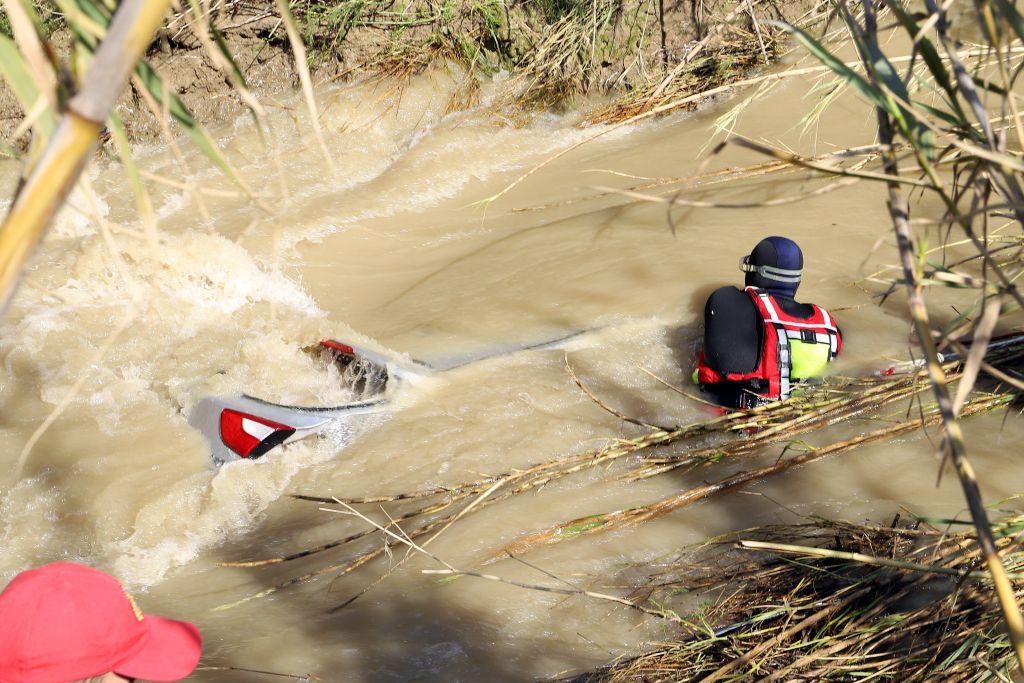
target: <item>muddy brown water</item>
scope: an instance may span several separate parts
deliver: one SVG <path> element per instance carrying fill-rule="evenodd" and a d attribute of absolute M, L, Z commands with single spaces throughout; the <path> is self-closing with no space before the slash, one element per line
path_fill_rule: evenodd
<path fill-rule="evenodd" d="M 265 199 L 270 214 L 233 195 L 234 188 L 183 144 L 180 159 L 160 143 L 138 150 L 145 170 L 187 185 L 184 189 L 151 182 L 162 236 L 157 255 L 147 246 L 125 178 L 116 166 L 99 159 L 87 171 L 98 200 L 78 191 L 35 261 L 3 325 L 0 340 L 0 469 L 9 473 L 31 433 L 78 383 L 79 393 L 31 451 L 22 481 L 5 480 L 0 498 L 0 581 L 29 566 L 60 559 L 88 562 L 118 574 L 147 609 L 198 622 L 205 636 L 205 659 L 196 680 L 273 680 L 216 667 L 241 667 L 343 680 L 523 680 L 591 666 L 666 635 L 665 627 L 609 603 L 542 593 L 470 578 L 442 584 L 419 570 L 437 565 L 400 550 L 335 581 L 330 575 L 224 611 L 213 609 L 345 559 L 369 544 L 270 568 L 222 568 L 218 562 L 278 556 L 353 533 L 365 523 L 287 497 L 292 492 L 364 497 L 456 483 L 580 452 L 641 431 L 604 412 L 575 387 L 565 371 L 565 357 L 602 399 L 631 415 L 662 424 L 706 419 L 708 408 L 662 387 L 640 368 L 684 385 L 704 297 L 714 286 L 741 281 L 736 261 L 762 237 L 778 233 L 797 239 L 807 255 L 802 297 L 835 308 L 847 342 L 839 372 L 866 372 L 908 355 L 908 323 L 899 294 L 878 307 L 870 297 L 885 288 L 868 277 L 896 261 L 888 230 L 883 194 L 865 183 L 793 204 L 747 209 L 676 209 L 671 232 L 664 207 L 598 190 L 696 174 L 714 137 L 714 120 L 751 93 L 653 123 L 614 130 L 552 162 L 485 207 L 482 203 L 540 162 L 593 134 L 574 114 L 538 116 L 526 127 L 510 127 L 486 109 L 445 113 L 459 79 L 437 72 L 415 79 L 400 92 L 377 84 L 327 89 L 319 94 L 333 167 L 292 119 L 302 120 L 300 99 L 272 115 L 277 165 L 245 117 L 215 132 L 243 179 Z M 888 520 L 903 506 L 925 515 L 958 515 L 965 506 L 951 475 L 936 486 L 936 461 L 930 439 L 916 435 L 859 449 L 634 528 L 571 541 L 532 553 L 528 561 L 577 585 L 615 592 L 617 578 L 631 563 L 653 563 L 691 542 L 755 524 L 797 522 L 813 514 L 854 520 Z M 393 412 L 250 461 L 212 469 L 206 446 L 182 415 L 202 395 L 243 391 L 283 403 L 340 403 L 353 395 L 300 347 L 331 336 L 356 339 L 434 361 L 498 355 L 401 389 Z M 672 474 L 635 484 L 609 483 L 609 471 L 584 473 L 467 516 L 439 537 L 430 549 L 455 566 L 474 567 L 519 535 L 576 517 L 650 502 L 744 465 L 731 463 L 685 476 Z M 810 154 L 872 142 L 872 115 L 859 100 L 840 97 L 808 131 L 796 123 L 822 96 L 811 77 L 785 82 L 747 108 L 735 130 Z M 1024 474 L 1014 461 L 1024 429 L 1019 418 L 991 415 L 968 422 L 971 451 L 989 502 L 1022 490 Z M 824 184 L 798 172 L 685 189 L 682 198 L 720 202 L 758 202 L 806 192 Z M 501 561 L 487 571 L 531 583 L 555 583 L 546 575 L 514 561 Z M 707 171 L 764 161 L 752 152 L 729 148 L 710 162 Z M 594 327 L 561 350 L 502 351 Z M 862 420 L 811 437 L 836 440 L 874 427 Z M 97 355 L 133 300 L 136 313 L 120 335 Z M 380 521 L 407 508 L 388 504 L 363 509 Z M 389 571 L 395 571 L 343 610 L 329 612 Z M 100 233 L 108 224 L 121 257 L 113 258 Z M 1 171 L 7 196 L 18 169 L 9 163 Z M 951 316 L 952 299 L 935 308 L 938 318 Z"/>

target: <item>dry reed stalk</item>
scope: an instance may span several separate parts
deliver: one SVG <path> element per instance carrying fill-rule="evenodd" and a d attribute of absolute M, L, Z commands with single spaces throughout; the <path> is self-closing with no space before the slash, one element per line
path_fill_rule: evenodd
<path fill-rule="evenodd" d="M 535 533 L 519 537 L 501 550 L 518 556 L 535 549 L 560 543 L 569 539 L 600 532 L 616 530 L 649 521 L 694 503 L 785 472 L 794 467 L 817 461 L 834 454 L 850 451 L 865 444 L 891 438 L 914 431 L 925 426 L 942 423 L 943 415 L 941 409 L 933 408 L 917 418 L 819 448 L 815 448 L 768 466 L 742 471 L 715 482 L 690 489 L 647 505 L 578 518 Z M 963 416 L 986 412 L 1007 404 L 1012 396 L 989 395 L 973 399 L 964 407 Z M 496 553 L 491 560 L 499 558 Z"/>
<path fill-rule="evenodd" d="M 54 408 L 32 433 L 24 445 L 11 471 L 12 482 L 20 481 L 25 466 L 34 447 L 46 432 L 74 400 L 80 392 L 84 385 L 92 375 L 90 372 L 83 372 L 74 383 Z M 91 369 L 99 366 L 103 359 L 120 336 L 135 320 L 137 312 L 133 305 L 129 305 L 121 319 L 115 326 L 107 337 L 95 351 L 87 367 Z"/>
<path fill-rule="evenodd" d="M 224 76 L 231 84 L 233 89 L 251 111 L 259 127 L 266 125 L 266 111 L 254 94 L 250 91 L 243 75 L 234 62 L 232 57 L 225 47 L 217 44 L 212 36 L 207 24 L 209 17 L 205 15 L 197 0 L 190 0 L 187 8 L 182 7 L 180 0 L 172 0 L 175 10 L 199 41 L 212 64 L 221 71 Z"/>
<path fill-rule="evenodd" d="M 665 427 L 652 424 L 628 416 L 609 406 L 595 395 L 589 388 L 584 385 L 575 372 L 569 360 L 568 354 L 565 354 L 564 359 L 565 368 L 576 386 L 596 404 L 607 412 L 623 421 L 642 427 L 658 431 L 670 431 L 671 427 Z"/>
<path fill-rule="evenodd" d="M 139 93 L 153 117 L 158 121 L 162 136 L 176 162 L 183 177 L 191 179 L 182 183 L 183 191 L 194 200 L 202 218 L 208 224 L 212 224 L 213 220 L 202 194 L 198 190 L 199 184 L 194 180 L 195 176 L 191 167 L 188 163 L 172 131 L 169 110 L 170 102 L 169 91 L 165 91 L 161 97 L 163 107 L 145 86 L 140 77 L 136 75 L 131 78 L 135 89 Z"/>
<path fill-rule="evenodd" d="M 918 395 L 928 389 L 928 385 L 919 381 L 920 376 L 913 376 L 892 385 L 883 385 L 886 389 L 872 388 L 841 401 L 810 408 L 803 414 L 785 423 L 760 429 L 746 439 L 733 442 L 725 446 L 711 446 L 666 457 L 645 458 L 643 464 L 624 473 L 621 478 L 633 481 L 659 475 L 687 466 L 715 461 L 722 457 L 752 454 L 767 446 L 784 442 L 794 442 L 794 437 L 820 429 L 825 425 L 852 418 L 870 411 L 874 411 L 898 401 Z"/>
<path fill-rule="evenodd" d="M 332 155 L 326 144 L 313 89 L 311 77 L 309 71 L 306 49 L 287 0 L 276 0 L 277 7 L 283 21 L 291 48 L 294 54 L 296 70 L 299 75 L 301 85 L 315 139 L 332 174 L 337 174 L 337 168 Z"/>
<path fill-rule="evenodd" d="M 653 610 L 623 598 L 574 587 L 562 588 L 526 583 L 494 575 L 459 569 L 425 548 L 427 543 L 419 545 L 398 526 L 400 533 L 396 533 L 389 528 L 392 524 L 385 526 L 378 523 L 349 505 L 339 501 L 334 501 L 344 509 L 320 508 L 324 511 L 353 516 L 365 522 L 377 531 L 412 550 L 433 560 L 445 568 L 440 570 L 420 570 L 424 574 L 437 574 L 451 576 L 468 576 L 503 583 L 521 588 L 562 595 L 578 595 L 611 602 L 637 610 L 649 615 L 680 623 L 679 619 L 675 615 L 658 610 Z"/>
<path fill-rule="evenodd" d="M 879 567 L 884 567 L 929 574 L 939 574 L 964 578 L 984 579 L 990 576 L 984 571 L 971 571 L 965 572 L 958 569 L 941 565 L 915 563 L 853 552 L 841 551 L 822 548 L 769 542 L 741 540 L 739 546 L 745 549 L 803 556 L 825 558 L 841 560 Z M 1007 575 L 1014 580 L 1024 580 L 1024 574 L 1014 573 Z"/>
<path fill-rule="evenodd" d="M 204 666 L 196 666 L 196 671 L 227 671 L 278 677 L 289 678 L 299 683 L 307 681 L 320 681 L 324 679 L 317 676 L 310 674 L 299 675 L 287 673 L 276 672 L 267 670 L 230 666 Z"/>
<path fill-rule="evenodd" d="M 767 200 L 743 202 L 718 202 L 683 199 L 677 191 L 670 197 L 664 197 L 600 186 L 594 188 L 609 194 L 617 194 L 635 201 L 662 204 L 667 204 L 670 211 L 676 206 L 688 208 L 741 209 L 776 207 L 801 202 L 848 187 L 861 179 L 855 178 L 848 178 L 843 180 L 835 181 L 819 188 L 801 193 Z"/>
<path fill-rule="evenodd" d="M 591 202 L 596 199 L 625 191 L 632 193 L 680 185 L 685 187 L 669 189 L 659 194 L 679 193 L 685 190 L 700 190 L 717 185 L 772 175 L 779 175 L 799 172 L 802 168 L 793 162 L 778 159 L 736 167 L 730 167 L 713 171 L 708 171 L 685 177 L 656 179 L 649 182 L 624 188 L 608 189 L 593 195 L 564 201 L 513 209 L 512 213 L 540 211 L 582 202 Z M 865 145 L 832 152 L 808 158 L 809 161 L 820 162 L 831 160 L 839 161 L 859 157 L 861 162 L 866 162 L 876 159 L 880 150 L 879 145 Z"/>
<path fill-rule="evenodd" d="M 40 101 L 55 111 L 57 106 L 57 90 L 58 80 L 52 63 L 36 31 L 35 23 L 27 5 L 20 0 L 4 0 L 3 6 L 12 29 L 15 40 L 24 56 L 40 94 Z M 13 135 L 11 139 L 17 139 L 20 135 Z M 32 118 L 26 115 L 26 119 Z"/>

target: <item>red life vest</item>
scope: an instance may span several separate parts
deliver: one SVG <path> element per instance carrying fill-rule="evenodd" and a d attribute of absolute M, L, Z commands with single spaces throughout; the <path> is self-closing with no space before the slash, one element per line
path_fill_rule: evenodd
<path fill-rule="evenodd" d="M 703 351 L 699 354 L 697 362 L 697 382 L 702 385 L 711 385 L 722 382 L 747 383 L 755 401 L 750 405 L 756 405 L 789 398 L 792 386 L 790 375 L 792 367 L 790 345 L 790 339 L 808 343 L 829 344 L 828 360 L 832 361 L 842 348 L 841 336 L 832 318 L 826 310 L 812 304 L 813 313 L 809 318 L 801 319 L 789 316 L 769 293 L 754 287 L 748 287 L 744 290 L 751 296 L 764 325 L 763 341 L 758 364 L 752 372 L 721 374 L 706 364 Z"/>

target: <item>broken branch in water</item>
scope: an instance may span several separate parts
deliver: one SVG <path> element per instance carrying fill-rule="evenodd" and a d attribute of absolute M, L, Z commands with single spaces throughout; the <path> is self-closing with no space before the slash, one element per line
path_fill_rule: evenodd
<path fill-rule="evenodd" d="M 651 520 L 688 505 L 782 473 L 796 466 L 811 463 L 837 453 L 846 452 L 865 444 L 905 434 L 927 425 L 941 423 L 942 417 L 939 408 L 933 408 L 920 417 L 867 433 L 857 437 L 810 450 L 768 466 L 742 471 L 715 482 L 693 488 L 647 505 L 579 518 L 518 539 L 507 545 L 502 551 L 521 555 L 538 548 L 553 545 L 568 539 L 599 532 L 619 529 Z M 1009 403 L 1014 395 L 982 395 L 965 405 L 962 415 L 967 416 L 989 411 Z"/>
<path fill-rule="evenodd" d="M 629 417 L 609 406 L 598 398 L 589 388 L 584 385 L 577 375 L 569 360 L 568 354 L 565 354 L 564 359 L 566 370 L 577 387 L 595 403 L 605 411 L 622 420 L 636 425 L 666 432 L 671 431 L 672 428 L 655 425 L 638 419 Z"/>

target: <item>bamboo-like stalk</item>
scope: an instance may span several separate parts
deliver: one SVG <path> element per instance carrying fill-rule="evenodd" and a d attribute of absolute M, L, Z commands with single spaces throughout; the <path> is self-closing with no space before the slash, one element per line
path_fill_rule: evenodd
<path fill-rule="evenodd" d="M 87 71 L 81 89 L 70 101 L 54 135 L 43 154 L 29 174 L 0 229 L 0 315 L 5 311 L 13 295 L 23 266 L 42 238 L 53 216 L 72 189 L 118 96 L 123 89 L 129 75 L 160 25 L 170 4 L 169 0 L 123 0 L 118 7 L 108 32 Z"/>
<path fill-rule="evenodd" d="M 909 220 L 909 207 L 900 182 L 887 180 L 888 204 L 905 281 L 908 303 L 918 340 L 927 363 L 928 374 L 941 418 L 945 437 L 944 443 L 958 476 L 978 537 L 978 542 L 986 565 L 991 575 L 1010 639 L 1013 644 L 1019 664 L 1024 669 L 1024 620 L 1012 585 L 996 549 L 993 533 L 973 468 L 969 461 L 963 435 L 938 357 L 927 310 L 918 278 Z M 880 142 L 891 150 L 882 154 L 885 175 L 900 177 L 898 160 L 891 148 L 894 142 L 894 125 L 889 112 L 879 105 L 876 109 Z M 876 35 L 869 23 L 867 32 L 870 40 L 876 40 Z M 870 0 L 865 0 L 868 18 L 872 16 Z M 865 55 L 865 63 L 869 73 L 871 68 Z M 982 111 L 981 115 L 987 124 L 987 115 Z"/>
<path fill-rule="evenodd" d="M 842 551 L 816 547 L 748 540 L 740 540 L 738 546 L 747 549 L 805 556 L 835 559 L 882 567 L 925 573 L 939 574 L 964 578 L 984 579 L 990 576 L 986 571 L 972 571 L 964 572 L 952 567 L 932 564 L 928 565 L 863 554 L 855 552 Z M 1024 580 L 1024 574 L 1016 573 L 1007 575 L 1014 580 Z"/>
<path fill-rule="evenodd" d="M 992 531 L 974 471 L 967 457 L 967 451 L 962 432 L 943 376 L 940 369 L 927 311 L 917 279 L 912 242 L 908 220 L 909 208 L 899 184 L 890 183 L 888 188 L 890 213 L 896 234 L 908 296 L 908 300 L 919 342 L 927 362 L 928 373 L 941 414 L 947 448 L 955 468 L 977 532 L 985 563 L 991 575 L 1011 640 L 1014 645 L 1019 663 L 1024 667 L 1024 621 L 1012 586 L 996 550 Z M 892 130 L 886 114 L 880 112 L 880 137 L 883 142 L 892 142 Z M 886 172 L 895 175 L 900 172 L 894 155 L 890 154 L 885 157 Z"/>

